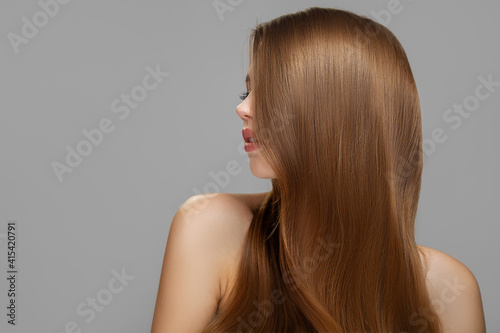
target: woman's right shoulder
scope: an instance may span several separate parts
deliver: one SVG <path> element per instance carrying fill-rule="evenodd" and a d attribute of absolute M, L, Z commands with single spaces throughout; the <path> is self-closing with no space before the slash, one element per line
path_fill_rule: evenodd
<path fill-rule="evenodd" d="M 235 270 L 244 249 L 245 239 L 255 212 L 268 193 L 245 194 L 235 193 L 215 193 L 195 195 L 186 200 L 176 213 L 175 220 L 189 230 L 189 234 L 197 234 L 208 242 L 205 251 L 220 254 L 220 292 L 219 299 L 223 299 L 228 289 L 234 281 Z"/>
<path fill-rule="evenodd" d="M 251 216 L 262 200 L 267 192 L 263 193 L 246 194 L 236 193 L 215 193 L 199 194 L 191 196 L 182 204 L 177 213 L 183 214 L 184 220 L 189 221 L 198 220 L 209 221 L 214 219 L 219 220 L 235 219 L 241 220 L 238 218 Z"/>
<path fill-rule="evenodd" d="M 226 221 L 230 220 L 236 223 L 246 220 L 252 216 L 264 199 L 268 192 L 254 193 L 249 194 L 243 193 L 215 193 L 199 194 L 191 196 L 182 204 L 177 213 L 183 215 L 183 220 L 190 222 L 198 220 L 205 221 Z"/>
<path fill-rule="evenodd" d="M 210 193 L 206 194 L 198 194 L 190 197 L 183 203 L 174 216 L 175 221 L 185 227 L 189 228 L 195 232 L 202 232 L 208 238 L 217 240 L 222 245 L 228 253 L 232 253 L 241 247 L 253 218 L 254 213 L 265 197 L 266 193 L 245 194 L 235 193 Z"/>
<path fill-rule="evenodd" d="M 240 258 L 247 230 L 252 218 L 252 211 L 246 201 L 249 196 L 236 196 L 224 193 L 214 193 L 192 196 L 184 202 L 175 214 L 171 222 L 166 245 L 154 318 L 151 332 L 167 331 L 172 332 L 201 331 L 202 327 L 216 312 L 231 280 L 234 264 Z"/>

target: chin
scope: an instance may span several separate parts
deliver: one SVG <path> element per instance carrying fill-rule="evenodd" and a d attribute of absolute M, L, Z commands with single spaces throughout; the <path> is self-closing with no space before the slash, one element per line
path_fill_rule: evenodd
<path fill-rule="evenodd" d="M 258 178 L 265 179 L 271 179 L 275 178 L 274 172 L 272 170 L 268 164 L 264 161 L 262 161 L 262 159 L 260 155 L 256 155 L 254 156 L 250 156 L 250 168 L 253 175 Z"/>

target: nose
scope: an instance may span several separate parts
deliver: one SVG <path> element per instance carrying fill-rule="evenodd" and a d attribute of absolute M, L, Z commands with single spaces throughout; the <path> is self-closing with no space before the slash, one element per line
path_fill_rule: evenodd
<path fill-rule="evenodd" d="M 245 100 L 242 101 L 236 108 L 236 112 L 239 117 L 245 122 L 252 118 L 252 113 L 250 107 L 250 103 L 251 93 L 250 93 Z"/>

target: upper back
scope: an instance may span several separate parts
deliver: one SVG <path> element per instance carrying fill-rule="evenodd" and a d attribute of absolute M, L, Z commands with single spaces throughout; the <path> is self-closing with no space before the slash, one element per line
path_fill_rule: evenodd
<path fill-rule="evenodd" d="M 235 283 L 237 265 L 243 254 L 246 236 L 254 215 L 268 192 L 250 194 L 237 194 L 221 193 L 198 195 L 190 198 L 177 213 L 173 220 L 168 238 L 154 318 L 152 332 L 199 330 L 216 311 L 226 306 Z M 444 332 L 467 333 L 485 333 L 485 325 L 479 286 L 474 276 L 465 265 L 443 252 L 424 246 L 418 246 L 426 272 L 428 292 L 433 304 L 443 324 Z"/>
<path fill-rule="evenodd" d="M 469 333 L 476 332 L 480 333 L 485 332 L 484 316 L 479 286 L 472 272 L 463 263 L 443 252 L 426 246 L 417 245 L 427 281 L 428 293 L 432 303 L 440 318 L 444 332 Z M 237 228 L 243 228 L 237 233 L 239 237 L 233 237 L 233 249 L 243 250 L 243 244 L 236 244 L 244 241 L 244 236 L 247 231 L 253 215 L 266 196 L 268 192 L 251 194 L 228 194 L 234 201 L 230 201 L 237 205 L 242 205 L 247 208 L 240 211 L 245 213 L 239 217 L 238 221 L 234 221 Z M 224 276 L 223 291 L 220 306 L 226 304 L 224 295 L 230 286 L 234 285 L 235 270 L 236 266 L 231 264 L 237 262 L 242 252 L 228 253 L 229 259 Z"/>

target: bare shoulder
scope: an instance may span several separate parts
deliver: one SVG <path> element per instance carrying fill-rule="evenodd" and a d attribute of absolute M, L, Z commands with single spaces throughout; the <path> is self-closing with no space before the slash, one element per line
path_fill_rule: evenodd
<path fill-rule="evenodd" d="M 218 247 L 216 251 L 221 253 L 222 261 L 220 276 L 220 298 L 223 298 L 232 278 L 236 264 L 240 258 L 244 247 L 244 241 L 252 219 L 256 211 L 264 199 L 268 192 L 247 194 L 239 193 L 218 193 L 202 194 L 193 196 L 186 201 L 182 207 L 183 214 L 191 217 L 187 219 L 193 223 L 204 224 L 198 228 L 204 231 L 207 237 L 214 240 Z"/>
<path fill-rule="evenodd" d="M 253 216 L 252 205 L 257 197 L 253 195 L 235 195 L 223 193 L 193 195 L 178 209 L 172 221 L 168 235 L 161 274 L 152 326 L 152 332 L 175 332 L 200 331 L 216 312 L 224 294 L 232 264 L 241 252 L 247 230 Z"/>
<path fill-rule="evenodd" d="M 178 212 L 184 216 L 184 223 L 194 224 L 193 227 L 204 233 L 205 237 L 214 241 L 224 253 L 232 253 L 235 248 L 244 236 L 253 217 L 253 212 L 250 203 L 252 199 L 250 195 L 225 193 L 210 193 L 191 196 L 181 207 Z"/>
<path fill-rule="evenodd" d="M 244 201 L 240 199 L 238 194 L 224 193 L 210 193 L 206 194 L 201 194 L 192 196 L 182 205 L 180 209 L 185 215 L 189 217 L 189 220 L 196 220 L 211 221 L 207 223 L 213 223 L 221 220 L 226 221 L 232 218 L 247 214 L 249 211 L 249 207 Z"/>
<path fill-rule="evenodd" d="M 440 317 L 443 327 L 444 332 L 472 332 L 482 333 L 486 332 L 483 308 L 479 285 L 474 275 L 466 265 L 449 255 L 441 251 L 432 248 L 418 245 L 422 258 L 426 264 L 429 293 L 432 303 Z"/>
<path fill-rule="evenodd" d="M 183 204 L 179 210 L 185 217 L 185 220 L 191 222 L 209 224 L 213 233 L 227 235 L 229 233 L 245 231 L 245 227 L 248 227 L 248 223 L 268 192 L 263 193 L 246 194 L 234 193 L 212 193 L 195 195 L 191 197 Z"/>

